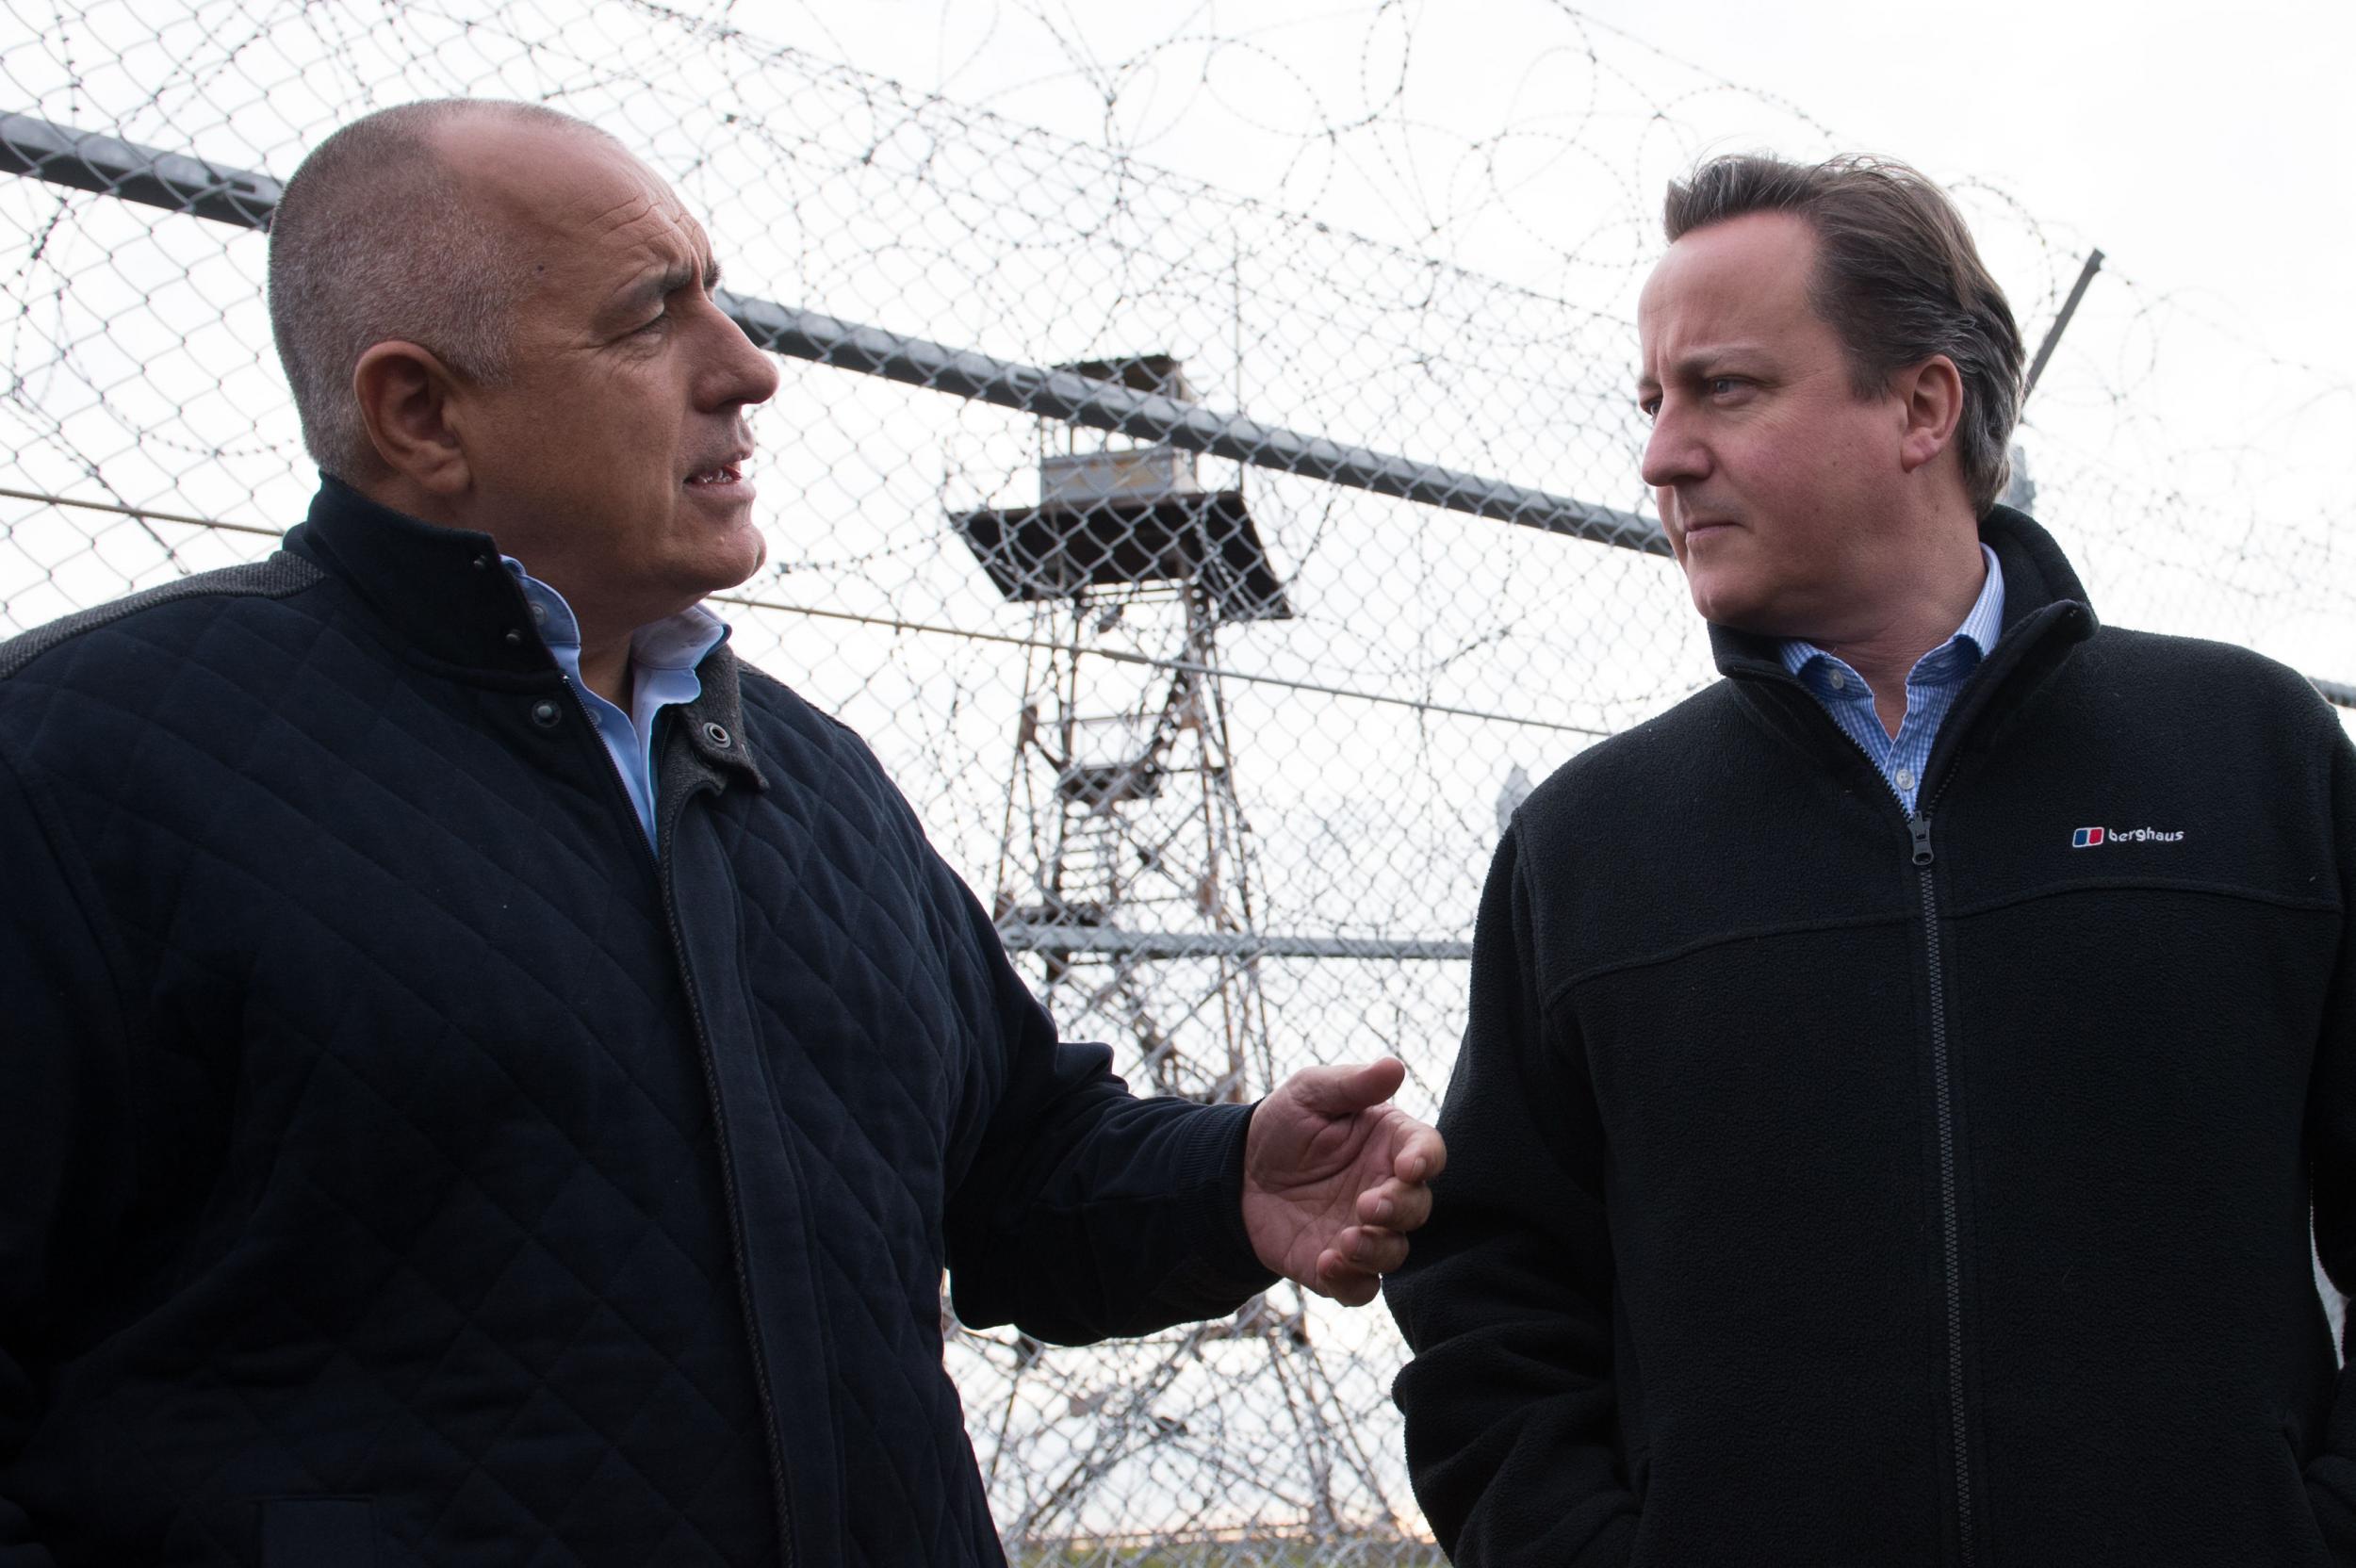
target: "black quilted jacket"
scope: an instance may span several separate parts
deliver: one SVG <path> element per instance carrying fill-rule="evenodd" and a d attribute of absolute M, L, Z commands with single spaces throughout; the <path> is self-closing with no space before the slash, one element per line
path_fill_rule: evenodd
<path fill-rule="evenodd" d="M 941 1352 L 943 1265 L 963 1319 L 1074 1342 L 1232 1309 L 1265 1282 L 1239 1226 L 1243 1109 L 1131 1098 L 1100 1047 L 1059 1044 L 972 900 L 856 737 L 719 649 L 662 736 L 658 864 L 577 697 L 542 645 L 490 539 L 408 520 L 330 481 L 277 556 L 124 600 L 0 645 L 0 1564 L 963 1564 L 1002 1559 Z"/>
<path fill-rule="evenodd" d="M 1499 850 L 1478 923 L 1468 1029 L 1440 1121 L 1451 1152 L 1431 1224 L 1385 1291 L 1416 1357 L 1397 1383 L 1415 1487 L 1440 1539 L 1464 1568 L 2303 1568 L 2356 1564 L 2356 1372 L 2341 1373 L 2310 1266 L 2310 1199 L 2323 1262 L 2356 1289 L 2356 759 L 2332 713 L 2295 674 L 2242 649 L 2098 627 L 2068 562 L 2030 519 L 2000 508 L 1982 525 L 2006 580 L 2005 630 L 1939 735 L 1915 816 L 1761 640 L 1720 634 L 1721 683 L 1565 765 L 1523 804 Z"/>

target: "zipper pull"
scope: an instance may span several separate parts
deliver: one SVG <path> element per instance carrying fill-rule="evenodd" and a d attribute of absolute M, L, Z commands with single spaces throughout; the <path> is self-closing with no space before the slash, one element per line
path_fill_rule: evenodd
<path fill-rule="evenodd" d="M 1912 842 L 1912 863 L 1919 868 L 1932 865 L 1934 858 L 1930 841 L 1931 823 L 1928 814 L 1920 812 L 1910 817 L 1908 823 Z"/>

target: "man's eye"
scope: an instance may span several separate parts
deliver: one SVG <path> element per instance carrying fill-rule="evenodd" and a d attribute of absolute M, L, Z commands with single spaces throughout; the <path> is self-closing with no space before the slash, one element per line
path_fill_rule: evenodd
<path fill-rule="evenodd" d="M 1644 398 L 1637 400 L 1636 405 L 1641 415 L 1648 421 L 1656 421 L 1660 405 L 1659 398 Z"/>
<path fill-rule="evenodd" d="M 1721 376 L 1708 379 L 1707 385 L 1710 394 L 1714 397 L 1730 395 L 1744 384 L 1738 378 Z"/>
<path fill-rule="evenodd" d="M 669 318 L 666 311 L 659 313 L 648 321 L 633 330 L 633 335 L 648 335 L 663 327 Z"/>

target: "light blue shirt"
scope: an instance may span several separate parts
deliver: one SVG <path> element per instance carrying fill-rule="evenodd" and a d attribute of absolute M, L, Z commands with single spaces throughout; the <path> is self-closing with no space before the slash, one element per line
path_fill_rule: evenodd
<path fill-rule="evenodd" d="M 632 709 L 627 713 L 588 687 L 580 671 L 581 645 L 577 619 L 559 591 L 531 576 L 519 561 L 502 555 L 501 560 L 522 585 L 537 632 L 579 693 L 623 784 L 651 847 L 656 842 L 652 739 L 657 717 L 664 707 L 691 702 L 701 694 L 696 666 L 728 634 L 728 625 L 699 606 L 638 629 L 631 637 Z"/>
<path fill-rule="evenodd" d="M 1889 734 L 1875 711 L 1873 694 L 1865 681 L 1845 661 L 1797 638 L 1781 644 L 1780 653 L 1786 668 L 1820 701 L 1833 720 L 1872 758 L 1909 815 L 1915 814 L 1922 776 L 1938 733 L 1966 682 L 1999 639 L 2005 596 L 2002 572 L 1994 552 L 1983 543 L 1986 577 L 1983 588 L 1962 625 L 1945 643 L 1922 656 L 1906 677 L 1906 711 L 1895 738 Z"/>

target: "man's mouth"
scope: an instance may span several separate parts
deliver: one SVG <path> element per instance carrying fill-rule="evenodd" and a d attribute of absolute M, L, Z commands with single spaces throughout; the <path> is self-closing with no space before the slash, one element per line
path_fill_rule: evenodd
<path fill-rule="evenodd" d="M 741 482 L 743 477 L 741 466 L 736 463 L 726 463 L 703 469 L 690 475 L 685 482 L 689 487 L 733 484 Z"/>

